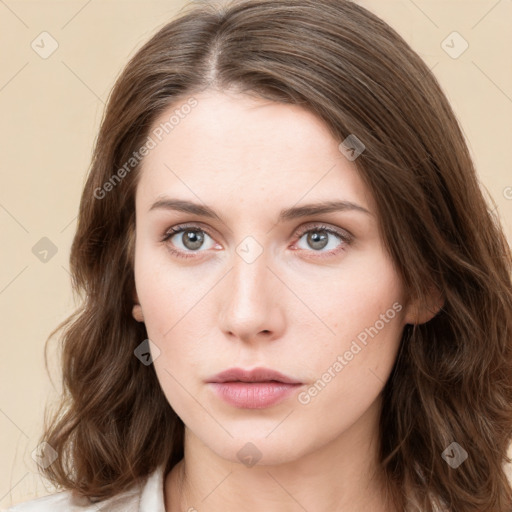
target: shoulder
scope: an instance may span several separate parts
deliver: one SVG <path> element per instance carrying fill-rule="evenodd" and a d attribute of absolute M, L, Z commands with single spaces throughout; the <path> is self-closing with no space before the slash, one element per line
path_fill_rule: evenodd
<path fill-rule="evenodd" d="M 101 512 L 105 511 L 120 512 L 138 512 L 140 500 L 140 489 L 133 489 L 106 500 L 96 503 L 86 498 L 80 497 L 70 491 L 65 491 L 23 502 L 7 509 L 6 512 Z"/>
<path fill-rule="evenodd" d="M 80 506 L 77 499 L 75 499 L 70 491 L 65 491 L 23 502 L 7 509 L 6 512 L 48 512 L 46 511 L 60 512 L 66 510 L 70 510 L 77 505 Z M 88 510 L 86 504 L 82 503 L 82 508 L 84 512 Z M 93 504 L 89 503 L 89 505 L 94 506 Z"/>
<path fill-rule="evenodd" d="M 163 490 L 164 466 L 160 466 L 150 475 L 124 492 L 105 500 L 94 503 L 89 499 L 69 490 L 59 492 L 46 496 L 26 501 L 5 510 L 5 512 L 165 512 Z"/>

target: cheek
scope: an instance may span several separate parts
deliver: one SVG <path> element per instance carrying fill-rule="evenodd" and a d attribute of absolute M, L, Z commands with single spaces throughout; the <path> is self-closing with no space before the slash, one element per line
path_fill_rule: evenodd
<path fill-rule="evenodd" d="M 141 239 L 141 245 L 136 248 L 136 254 L 134 270 L 138 298 L 143 310 L 145 324 L 149 335 L 159 340 L 169 331 L 178 320 L 186 314 L 188 301 L 194 289 L 189 282 L 184 280 L 179 269 L 170 269 L 165 248 L 157 248 L 151 249 L 149 240 L 144 246 Z"/>
<path fill-rule="evenodd" d="M 394 307 L 391 303 L 387 309 L 374 308 L 371 315 L 366 310 L 356 319 L 347 319 L 337 331 L 336 338 L 329 343 L 305 356 L 304 362 L 308 365 L 312 378 L 307 387 L 296 397 L 304 414 L 310 417 L 322 416 L 322 427 L 325 431 L 342 432 L 365 413 L 371 405 L 375 403 L 391 373 L 399 348 L 402 330 L 400 309 L 397 302 Z M 385 321 L 378 318 L 382 311 Z"/>
<path fill-rule="evenodd" d="M 319 294 L 314 307 L 324 325 L 310 325 L 301 331 L 303 340 L 314 338 L 316 342 L 310 345 L 304 345 L 303 357 L 315 379 L 320 378 L 319 389 L 324 385 L 330 388 L 333 395 L 325 393 L 333 398 L 340 393 L 348 400 L 364 397 L 366 385 L 368 394 L 373 395 L 383 387 L 395 361 L 403 330 L 405 309 L 400 281 L 388 259 L 381 256 L 369 261 L 360 262 L 362 266 L 350 273 L 342 273 L 325 289 L 327 293 Z"/>
<path fill-rule="evenodd" d="M 180 382 L 192 375 L 201 375 L 200 363 L 205 359 L 204 342 L 212 334 L 212 325 L 208 325 L 206 311 L 207 302 L 202 300 L 211 284 L 194 284 L 199 282 L 177 268 L 172 269 L 157 256 L 149 253 L 136 262 L 135 269 L 138 297 L 143 309 L 144 321 L 148 337 L 159 349 L 159 357 L 154 360 L 158 376 L 167 387 L 174 389 L 176 384 L 171 374 L 176 376 Z"/>
<path fill-rule="evenodd" d="M 317 288 L 314 297 L 308 289 L 308 283 L 303 283 L 303 290 L 298 292 L 307 296 L 307 303 L 313 305 L 313 309 L 324 324 L 324 340 L 337 339 L 341 341 L 354 337 L 380 320 L 381 316 L 392 309 L 384 320 L 387 328 L 389 323 L 396 325 L 401 323 L 401 317 L 400 312 L 404 310 L 402 286 L 390 260 L 380 251 L 375 251 L 370 254 L 366 254 L 348 261 L 345 266 L 323 282 L 322 288 Z M 393 323 L 385 321 L 392 319 Z M 377 327 L 382 327 L 380 321 Z"/>

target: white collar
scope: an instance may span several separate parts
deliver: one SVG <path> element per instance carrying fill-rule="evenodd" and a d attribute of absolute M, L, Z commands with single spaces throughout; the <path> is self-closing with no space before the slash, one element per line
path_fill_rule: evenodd
<path fill-rule="evenodd" d="M 164 497 L 164 475 L 165 463 L 157 468 L 153 473 L 149 475 L 141 494 L 139 512 L 165 512 Z"/>

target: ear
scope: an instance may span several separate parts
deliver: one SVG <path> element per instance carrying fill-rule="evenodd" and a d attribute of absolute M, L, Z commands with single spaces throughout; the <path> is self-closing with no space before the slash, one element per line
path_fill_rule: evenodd
<path fill-rule="evenodd" d="M 141 305 L 140 305 L 137 294 L 135 288 L 132 296 L 134 303 L 132 310 L 132 315 L 136 321 L 140 322 L 144 322 L 144 318 Z"/>
<path fill-rule="evenodd" d="M 432 286 L 426 299 L 426 303 L 421 304 L 419 299 L 414 299 L 408 304 L 405 316 L 405 323 L 414 325 L 417 324 L 422 324 L 427 322 L 437 315 L 444 305 L 445 300 L 442 294 L 438 288 L 434 286 Z"/>

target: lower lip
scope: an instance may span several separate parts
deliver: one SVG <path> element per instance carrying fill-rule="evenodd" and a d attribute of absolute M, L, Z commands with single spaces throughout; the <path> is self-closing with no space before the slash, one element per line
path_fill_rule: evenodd
<path fill-rule="evenodd" d="M 269 407 L 278 404 L 292 394 L 302 384 L 290 384 L 279 382 L 269 382 L 251 383 L 238 381 L 236 382 L 210 383 L 216 393 L 225 401 L 234 407 L 252 409 L 259 409 Z"/>

